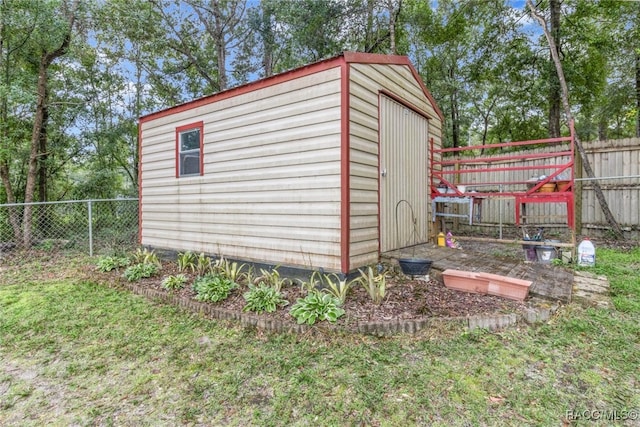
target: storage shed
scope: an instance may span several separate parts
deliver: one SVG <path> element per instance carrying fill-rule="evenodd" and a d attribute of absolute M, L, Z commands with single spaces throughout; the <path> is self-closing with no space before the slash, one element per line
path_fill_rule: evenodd
<path fill-rule="evenodd" d="M 140 160 L 139 194 L 140 198 L 139 237 L 142 245 L 156 249 L 201 252 L 238 260 L 301 268 L 347 273 L 366 265 L 378 262 L 380 253 L 428 241 L 430 221 L 428 141 L 440 148 L 443 117 L 434 100 L 407 57 L 345 52 L 339 56 L 143 116 L 139 124 Z"/>

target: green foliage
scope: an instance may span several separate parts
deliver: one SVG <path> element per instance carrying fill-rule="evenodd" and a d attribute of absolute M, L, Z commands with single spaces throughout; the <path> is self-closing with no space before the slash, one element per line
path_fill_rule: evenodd
<path fill-rule="evenodd" d="M 268 312 L 275 312 L 278 306 L 285 306 L 290 303 L 282 297 L 281 293 L 274 288 L 261 283 L 257 286 L 250 284 L 249 286 L 249 290 L 242 295 L 247 302 L 242 311 L 252 311 L 257 313 Z"/>
<path fill-rule="evenodd" d="M 211 258 L 203 253 L 200 253 L 197 257 L 195 261 L 195 267 L 193 270 L 194 273 L 199 276 L 205 276 L 213 271 L 213 264 Z"/>
<path fill-rule="evenodd" d="M 279 292 L 280 292 L 283 286 L 292 284 L 292 281 L 290 279 L 281 277 L 277 266 L 270 271 L 264 270 L 266 269 L 261 269 L 261 275 L 255 279 L 254 284 L 262 283 L 273 288 Z"/>
<path fill-rule="evenodd" d="M 551 260 L 551 264 L 554 266 L 563 266 L 564 264 L 561 258 L 555 258 Z"/>
<path fill-rule="evenodd" d="M 149 250 L 146 248 L 138 248 L 132 257 L 134 264 L 153 264 L 160 268 L 161 264 L 159 260 L 157 255 L 153 250 Z"/>
<path fill-rule="evenodd" d="M 150 277 L 154 275 L 158 272 L 160 268 L 157 264 L 149 263 L 140 263 L 129 266 L 124 272 L 123 275 L 127 280 L 131 282 L 140 280 L 141 278 L 145 278 Z"/>
<path fill-rule="evenodd" d="M 340 301 L 335 297 L 329 294 L 313 291 L 304 298 L 297 300 L 290 310 L 290 314 L 296 319 L 298 324 L 305 324 L 312 325 L 319 321 L 326 320 L 333 323 L 346 312 L 340 307 Z"/>
<path fill-rule="evenodd" d="M 189 279 L 183 274 L 178 274 L 176 275 L 171 275 L 164 278 L 162 282 L 162 287 L 169 290 L 173 290 L 182 289 Z"/>
<path fill-rule="evenodd" d="M 196 299 L 200 301 L 209 302 L 217 302 L 228 298 L 230 292 L 238 287 L 236 283 L 222 276 L 214 274 L 208 274 L 196 278 L 193 284 L 193 289 L 196 293 Z"/>
<path fill-rule="evenodd" d="M 528 36 L 530 28 L 517 23 L 530 14 L 525 6 L 496 1 L 476 2 L 407 0 L 403 1 L 263 0 L 245 8 L 231 7 L 237 2 L 218 2 L 206 8 L 199 2 L 188 8 L 171 7 L 176 2 L 80 2 L 79 16 L 91 16 L 91 20 L 73 28 L 71 49 L 64 51 L 65 60 L 54 61 L 50 75 L 50 114 L 46 124 L 50 141 L 38 163 L 47 170 L 49 198 L 111 198 L 137 190 L 137 128 L 132 117 L 220 89 L 260 76 L 266 76 L 336 55 L 347 47 L 360 52 L 390 53 L 392 36 L 399 54 L 409 53 L 446 118 L 442 134 L 446 145 L 521 140 L 547 136 L 548 95 L 554 81 L 549 74 L 548 48 L 542 38 Z M 563 2 L 561 24 L 563 64 L 575 104 L 578 131 L 587 139 L 597 137 L 599 131 L 609 133 L 609 137 L 632 137 L 639 118 L 634 71 L 639 31 L 637 2 Z M 17 201 L 23 199 L 28 149 L 32 126 L 30 115 L 24 115 L 24 107 L 35 105 L 38 55 L 58 48 L 70 29 L 66 18 L 72 2 L 15 0 L 2 2 L 3 56 L 0 66 L 1 159 L 7 164 Z M 217 69 L 215 42 L 222 40 L 231 61 L 226 69 Z M 138 94 L 146 87 L 153 87 L 152 93 L 127 103 L 123 97 L 129 83 Z M 205 30 L 216 16 L 226 23 L 222 34 L 214 35 Z M 97 43 L 82 43 L 75 31 L 90 32 Z M 122 60 L 128 57 L 130 72 L 139 78 L 132 82 L 123 71 Z M 68 132 L 71 121 L 79 127 L 77 132 Z M 398 19 L 394 31 L 390 30 L 391 17 Z"/>
<path fill-rule="evenodd" d="M 177 266 L 179 271 L 184 272 L 188 270 L 195 273 L 197 260 L 197 256 L 191 251 L 186 251 L 178 254 L 177 259 Z"/>
<path fill-rule="evenodd" d="M 99 271 L 103 272 L 107 272 L 128 266 L 130 263 L 129 259 L 125 257 L 109 256 L 102 256 L 97 260 L 96 267 Z"/>
<path fill-rule="evenodd" d="M 246 279 L 248 270 L 248 266 L 245 264 L 240 264 L 237 262 L 232 262 L 222 256 L 221 258 L 216 261 L 213 267 L 214 271 L 232 281 L 237 283 L 242 280 Z"/>
<path fill-rule="evenodd" d="M 82 200 L 95 198 L 102 199 L 111 199 L 118 196 L 118 192 L 123 186 L 123 177 L 119 170 L 115 169 L 101 168 L 91 168 L 79 173 L 81 177 L 73 190 L 72 197 L 75 199 Z"/>
<path fill-rule="evenodd" d="M 308 294 L 309 293 L 317 290 L 316 286 L 319 282 L 314 279 L 315 272 L 314 272 L 309 280 L 310 281 L 303 281 L 300 283 L 300 287 L 301 291 Z"/>
<path fill-rule="evenodd" d="M 142 278 L 150 277 L 158 273 L 161 268 L 161 264 L 156 254 L 151 249 L 151 251 L 146 248 L 138 248 L 132 257 L 133 263 L 124 271 L 123 275 L 127 280 L 131 282 L 139 280 Z"/>
<path fill-rule="evenodd" d="M 376 274 L 371 266 L 369 266 L 366 271 L 359 270 L 361 276 L 359 280 L 367 291 L 374 304 L 381 304 L 386 294 L 386 276 L 383 274 Z"/>
<path fill-rule="evenodd" d="M 254 267 L 250 265 L 246 271 L 243 275 L 244 283 L 249 284 L 256 284 L 259 282 L 255 276 L 255 271 Z"/>
<path fill-rule="evenodd" d="M 334 273 L 328 274 L 323 274 L 317 271 L 311 275 L 311 283 L 314 289 L 317 283 L 320 283 L 323 291 L 333 296 L 339 300 L 342 305 L 345 301 L 348 293 L 354 281 L 349 281 L 345 278 L 342 278 L 338 275 Z M 356 281 L 360 279 L 355 279 Z"/>
<path fill-rule="evenodd" d="M 38 247 L 45 251 L 50 252 L 54 249 L 55 245 L 55 244 L 54 240 L 50 239 L 45 239 L 39 243 Z"/>

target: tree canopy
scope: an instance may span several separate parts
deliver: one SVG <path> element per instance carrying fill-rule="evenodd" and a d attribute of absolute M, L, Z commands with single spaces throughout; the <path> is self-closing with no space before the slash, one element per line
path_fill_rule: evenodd
<path fill-rule="evenodd" d="M 0 179 L 0 203 L 39 200 L 135 196 L 137 192 L 137 120 L 141 115 L 343 53 L 343 50 L 408 55 L 446 116 L 445 146 L 459 146 L 537 138 L 567 132 L 566 123 L 557 116 L 559 90 L 547 42 L 523 1 L 503 0 L 297 0 L 92 0 L 0 0 Z M 551 27 L 565 73 L 577 131 L 583 140 L 640 136 L 640 3 L 608 0 L 542 0 L 536 4 Z"/>

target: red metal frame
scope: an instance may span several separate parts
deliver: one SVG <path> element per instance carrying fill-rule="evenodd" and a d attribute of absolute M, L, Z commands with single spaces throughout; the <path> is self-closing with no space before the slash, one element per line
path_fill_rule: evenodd
<path fill-rule="evenodd" d="M 440 197 L 515 197 L 515 225 L 520 225 L 521 206 L 528 203 L 567 203 L 567 223 L 570 229 L 574 229 L 574 126 L 570 122 L 570 136 L 535 140 L 452 148 L 435 148 L 433 139 L 430 140 L 430 188 L 431 198 Z M 444 158 L 442 154 L 498 148 L 525 146 L 562 145 L 567 149 L 549 153 L 530 153 L 516 152 L 512 155 L 507 155 L 496 157 L 473 157 L 457 156 Z M 469 174 L 479 174 L 504 171 L 530 171 L 534 172 L 549 171 L 543 180 L 535 181 L 507 181 L 465 182 L 463 178 Z M 565 172 L 569 172 L 569 184 L 559 191 L 549 192 L 538 192 L 544 184 L 555 182 L 556 178 Z M 526 161 L 532 159 L 550 159 L 549 165 L 500 166 L 500 162 L 518 160 Z M 507 191 L 468 191 L 473 187 L 479 188 L 506 185 Z M 471 168 L 467 166 L 484 162 L 488 165 L 481 168 Z M 438 191 L 439 185 L 447 187 L 445 193 Z M 460 191 L 458 185 L 467 187 L 464 193 Z M 524 185 L 531 187 L 525 190 L 516 189 Z M 443 166 L 453 166 L 453 169 L 443 170 Z M 440 153 L 440 161 L 434 158 Z M 566 157 L 569 161 L 561 161 Z M 491 165 L 497 162 L 496 166 Z"/>

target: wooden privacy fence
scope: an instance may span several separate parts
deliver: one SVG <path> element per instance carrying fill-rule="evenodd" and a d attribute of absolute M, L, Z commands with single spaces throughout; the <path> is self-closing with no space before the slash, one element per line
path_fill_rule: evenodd
<path fill-rule="evenodd" d="M 533 180 L 557 170 L 556 163 L 566 162 L 566 158 L 561 154 L 566 151 L 566 147 L 550 145 L 526 150 L 527 156 L 533 155 L 533 158 L 507 158 L 504 153 L 481 155 L 487 161 L 467 164 L 467 168 L 487 169 L 490 164 L 493 168 L 499 165 L 495 172 L 471 173 L 465 174 L 464 181 L 467 185 L 466 191 L 490 191 L 494 193 L 505 193 L 504 197 L 497 196 L 481 199 L 480 203 L 476 202 L 473 227 L 484 227 L 489 229 L 501 224 L 508 226 L 515 226 L 515 198 L 508 194 L 514 191 L 524 191 L 527 186 L 526 181 Z M 619 223 L 629 238 L 638 238 L 640 227 L 640 138 L 583 142 L 589 160 L 611 210 Z M 605 236 L 609 227 L 596 198 L 592 182 L 586 177 L 580 157 L 576 152 L 574 193 L 575 201 L 575 223 L 577 235 Z M 539 218 L 535 221 L 547 229 L 566 228 L 567 207 L 562 203 L 528 204 L 526 215 Z M 482 187 L 482 182 L 517 183 L 514 185 L 495 185 L 491 188 Z M 443 164 L 442 171 L 452 171 L 455 166 Z M 543 155 L 553 153 L 559 154 L 548 157 Z M 508 154 L 520 154 L 512 152 Z"/>
<path fill-rule="evenodd" d="M 595 175 L 598 179 L 610 208 L 621 227 L 633 237 L 638 238 L 640 227 L 640 137 L 631 139 L 596 141 L 584 144 Z M 576 161 L 576 188 L 579 195 L 576 200 L 577 217 L 577 225 L 581 227 L 583 234 L 589 234 L 591 230 L 608 230 L 608 226 L 594 192 L 593 185 L 585 176 L 579 157 Z"/>

